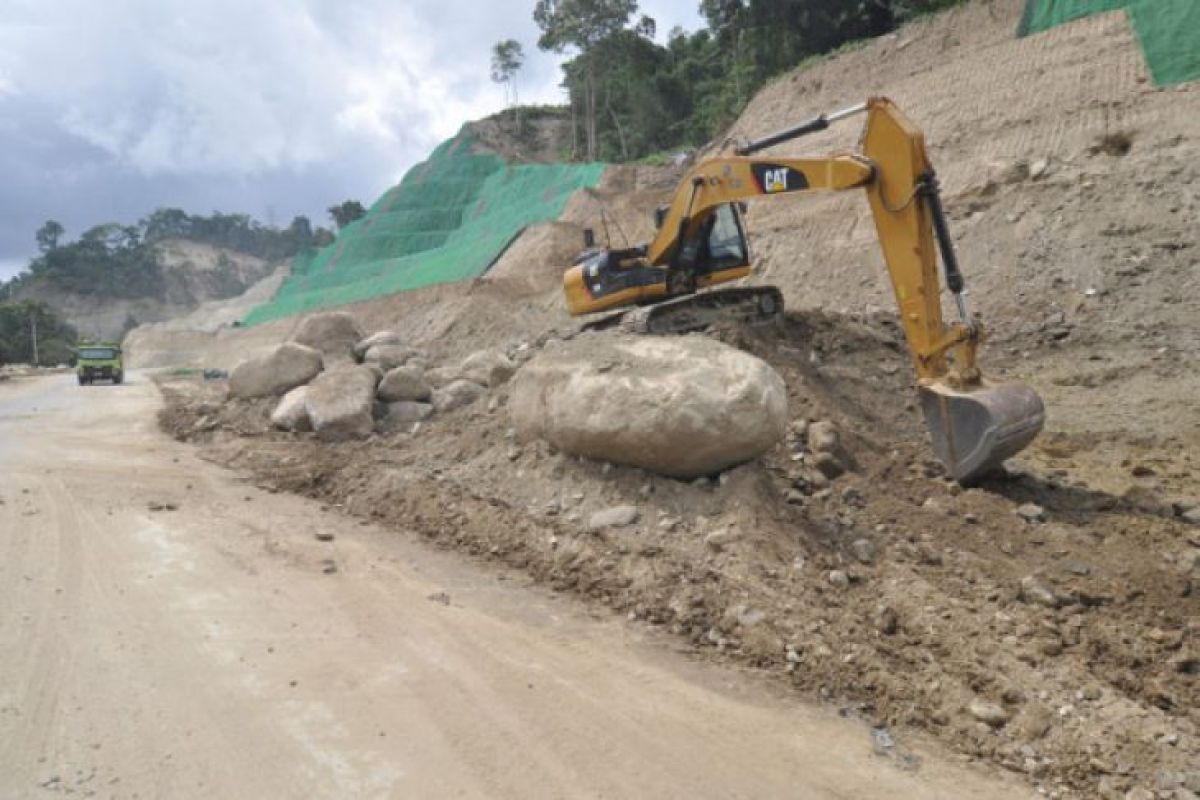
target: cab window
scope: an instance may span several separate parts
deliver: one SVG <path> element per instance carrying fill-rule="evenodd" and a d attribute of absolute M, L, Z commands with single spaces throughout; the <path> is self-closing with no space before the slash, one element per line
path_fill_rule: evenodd
<path fill-rule="evenodd" d="M 748 263 L 744 237 L 738 220 L 731 205 L 723 205 L 715 212 L 713 225 L 708 238 L 709 257 L 714 266 L 730 267 Z"/>

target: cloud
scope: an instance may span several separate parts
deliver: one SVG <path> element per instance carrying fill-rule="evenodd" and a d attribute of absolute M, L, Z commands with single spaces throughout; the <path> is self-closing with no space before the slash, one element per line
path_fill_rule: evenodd
<path fill-rule="evenodd" d="M 244 211 L 262 217 L 269 211 L 323 218 L 325 206 L 350 196 L 370 201 L 466 121 L 500 110 L 504 94 L 487 78 L 491 44 L 506 37 L 523 42 L 528 60 L 518 79 L 523 102 L 560 101 L 558 58 L 537 50 L 531 0 L 483 3 L 472 0 L 145 0 L 0 0 L 0 161 L 5 177 L 0 187 L 0 261 L 29 253 L 34 229 L 46 218 L 58 218 L 75 230 L 113 218 L 131 219 L 164 204 L 196 211 Z M 654 0 L 643 3 L 664 31 L 677 22 L 694 27 L 693 2 Z"/>

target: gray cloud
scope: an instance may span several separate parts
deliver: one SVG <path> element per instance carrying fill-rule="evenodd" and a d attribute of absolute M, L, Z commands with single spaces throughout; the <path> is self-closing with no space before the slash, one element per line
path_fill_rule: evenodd
<path fill-rule="evenodd" d="M 285 225 L 298 212 L 323 222 L 325 206 L 350 196 L 369 202 L 464 121 L 499 110 L 503 93 L 488 80 L 489 47 L 497 39 L 513 37 L 523 42 L 529 59 L 519 79 L 523 101 L 552 102 L 560 100 L 558 58 L 537 51 L 531 0 L 485 3 L 468 0 L 204 0 L 0 0 L 0 276 L 30 257 L 35 228 L 50 217 L 63 222 L 70 236 L 104 220 L 133 220 L 160 206 L 178 206 L 193 212 L 241 211 Z M 651 0 L 642 3 L 664 32 L 675 24 L 696 27 L 695 0 Z"/>

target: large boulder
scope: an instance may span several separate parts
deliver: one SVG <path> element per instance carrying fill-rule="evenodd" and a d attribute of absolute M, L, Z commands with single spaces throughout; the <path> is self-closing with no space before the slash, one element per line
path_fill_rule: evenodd
<path fill-rule="evenodd" d="M 322 312 L 306 317 L 291 336 L 292 341 L 320 351 L 329 359 L 351 359 L 355 346 L 364 338 L 352 315 L 346 312 Z"/>
<path fill-rule="evenodd" d="M 424 379 L 421 370 L 411 367 L 403 366 L 391 370 L 386 373 L 378 386 L 377 393 L 378 398 L 386 402 L 409 401 L 428 401 L 432 393 L 431 387 Z"/>
<path fill-rule="evenodd" d="M 306 398 L 309 386 L 298 386 L 285 394 L 270 415 L 270 421 L 274 427 L 288 431 L 311 431 L 312 429 L 306 406 Z"/>
<path fill-rule="evenodd" d="M 432 391 L 431 402 L 435 412 L 444 413 L 471 404 L 486 392 L 486 387 L 468 380 L 460 379 Z"/>
<path fill-rule="evenodd" d="M 323 373 L 309 385 L 305 398 L 305 406 L 313 429 L 320 438 L 330 441 L 336 441 L 364 437 L 371 434 L 374 428 L 374 403 L 378 375 L 374 370 L 364 366 L 344 366 Z"/>
<path fill-rule="evenodd" d="M 366 350 L 362 358 L 363 363 L 372 363 L 387 371 L 406 364 L 411 360 L 421 355 L 420 351 L 413 348 L 398 344 L 376 344 Z"/>
<path fill-rule="evenodd" d="M 299 344 L 289 342 L 278 346 L 265 355 L 243 361 L 236 366 L 230 376 L 229 388 L 231 396 L 238 398 L 264 397 L 282 394 L 313 379 L 323 368 L 322 354 L 316 350 Z"/>
<path fill-rule="evenodd" d="M 385 330 L 376 332 L 357 342 L 354 346 L 352 352 L 355 359 L 360 361 L 364 360 L 365 355 L 368 350 L 377 345 L 400 345 L 404 343 L 399 333 L 392 331 Z"/>
<path fill-rule="evenodd" d="M 709 475 L 759 456 L 785 435 L 787 420 L 787 393 L 783 379 L 762 360 L 706 337 L 638 337 L 582 336 L 544 352 L 521 368 L 514 378 L 508 405 L 516 430 L 522 438 L 540 437 L 566 453 L 647 469 L 668 476 L 686 479 Z"/>
<path fill-rule="evenodd" d="M 507 382 L 516 371 L 516 365 L 503 353 L 493 350 L 482 350 L 474 353 L 466 358 L 462 363 L 459 370 L 461 377 L 476 383 L 493 388 L 497 387 Z"/>

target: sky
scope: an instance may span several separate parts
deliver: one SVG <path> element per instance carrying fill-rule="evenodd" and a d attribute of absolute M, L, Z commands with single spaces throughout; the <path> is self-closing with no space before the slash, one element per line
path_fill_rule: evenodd
<path fill-rule="evenodd" d="M 330 225 L 325 208 L 343 199 L 358 199 L 367 205 L 465 122 L 503 109 L 503 90 L 489 79 L 490 47 L 500 39 L 520 40 L 528 57 L 517 83 L 522 102 L 561 103 L 559 57 L 537 50 L 531 0 L 7 0 L 0 0 L 0 279 L 16 274 L 36 252 L 34 232 L 48 218 L 64 224 L 68 238 L 105 221 L 133 222 L 159 207 L 179 207 L 191 213 L 241 212 L 283 227 L 297 214 L 307 214 L 315 224 Z M 660 40 L 675 25 L 692 31 L 701 25 L 697 0 L 642 0 L 640 11 L 656 18 Z"/>

